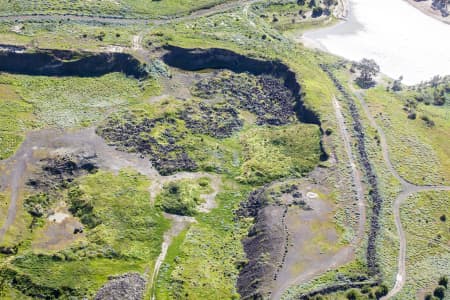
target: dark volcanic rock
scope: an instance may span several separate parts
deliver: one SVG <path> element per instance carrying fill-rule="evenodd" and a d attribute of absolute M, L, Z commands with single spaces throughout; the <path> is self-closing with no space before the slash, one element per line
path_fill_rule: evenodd
<path fill-rule="evenodd" d="M 145 289 L 146 281 L 140 274 L 136 273 L 129 273 L 126 274 L 110 278 L 110 280 L 99 290 L 94 299 L 97 300 L 121 300 L 125 299 L 130 300 L 139 300 L 143 299 Z"/>
<path fill-rule="evenodd" d="M 251 193 L 247 201 L 241 203 L 241 207 L 235 213 L 241 217 L 255 217 L 254 223 L 249 232 L 248 237 L 243 240 L 244 249 L 248 260 L 247 264 L 243 267 L 239 275 L 237 283 L 237 289 L 243 299 L 265 299 L 270 295 L 271 287 L 271 283 L 276 279 L 279 268 L 283 264 L 286 253 L 286 243 L 288 239 L 288 233 L 284 222 L 287 209 L 286 205 L 269 204 L 265 194 L 265 187 Z"/>
<path fill-rule="evenodd" d="M 370 228 L 367 245 L 366 258 L 370 276 L 376 276 L 380 274 L 379 264 L 378 263 L 377 240 L 380 227 L 380 214 L 382 209 L 383 201 L 380 191 L 376 172 L 370 161 L 368 150 L 365 143 L 365 136 L 364 129 L 358 109 L 351 95 L 346 90 L 333 73 L 328 65 L 321 65 L 322 70 L 328 75 L 347 102 L 352 119 L 353 127 L 357 141 L 357 150 L 359 155 L 359 159 L 363 167 L 364 174 L 368 182 L 369 190 L 369 195 L 371 199 L 372 213 L 370 223 Z"/>
<path fill-rule="evenodd" d="M 180 114 L 180 118 L 186 122 L 186 127 L 190 129 L 194 133 L 205 134 L 217 138 L 223 138 L 230 137 L 234 132 L 238 131 L 242 128 L 243 124 L 242 120 L 240 120 L 238 111 L 230 103 L 220 104 L 209 104 L 201 102 L 196 105 L 187 106 Z"/>
<path fill-rule="evenodd" d="M 35 52 L 23 52 L 23 49 L 18 48 L 5 45 L 0 45 L 0 71 L 16 74 L 52 76 L 98 77 L 113 72 L 121 72 L 128 76 L 132 76 L 138 79 L 142 79 L 148 76 L 144 65 L 131 55 L 123 53 L 101 53 L 77 52 L 65 50 L 60 50 L 40 49 Z"/>
<path fill-rule="evenodd" d="M 60 155 L 55 157 L 42 159 L 39 163 L 41 170 L 35 173 L 32 178 L 28 180 L 27 185 L 37 190 L 41 190 L 47 192 L 54 190 L 63 185 L 74 180 L 77 177 L 91 173 L 95 173 L 98 169 L 95 161 L 97 156 L 84 153 L 79 153 L 77 154 L 72 154 Z"/>
<path fill-rule="evenodd" d="M 257 59 L 236 53 L 229 50 L 216 48 L 204 49 L 189 49 L 172 46 L 166 46 L 167 52 L 162 58 L 164 62 L 170 66 L 190 71 L 196 71 L 204 69 L 225 69 L 237 73 L 247 72 L 255 76 L 268 76 L 276 79 L 282 81 L 284 86 L 290 91 L 295 98 L 295 112 L 298 118 L 302 122 L 320 125 L 319 116 L 304 105 L 302 97 L 301 88 L 297 80 L 296 74 L 286 65 L 279 61 L 273 61 Z"/>
<path fill-rule="evenodd" d="M 137 119 L 131 114 L 122 115 L 122 120 L 112 117 L 108 118 L 107 122 L 97 129 L 97 133 L 107 141 L 110 145 L 115 146 L 119 151 L 134 152 L 149 156 L 150 160 L 156 169 L 163 175 L 169 175 L 181 171 L 193 171 L 197 169 L 197 165 L 189 156 L 184 148 L 176 143 L 183 138 L 186 133 L 178 131 L 176 127 L 176 120 L 170 117 L 150 119 L 149 118 Z M 159 140 L 150 135 L 156 126 L 167 126 Z"/>
<path fill-rule="evenodd" d="M 281 80 L 269 75 L 265 75 L 255 76 L 248 73 L 237 74 L 229 72 L 223 72 L 214 78 L 202 80 L 196 84 L 192 93 L 196 96 L 206 99 L 219 97 L 222 97 L 233 106 L 238 108 L 247 110 L 255 114 L 257 118 L 257 124 L 262 125 L 266 124 L 273 125 L 284 125 L 296 121 L 296 114 L 295 110 L 296 100 L 291 90 L 286 87 Z"/>

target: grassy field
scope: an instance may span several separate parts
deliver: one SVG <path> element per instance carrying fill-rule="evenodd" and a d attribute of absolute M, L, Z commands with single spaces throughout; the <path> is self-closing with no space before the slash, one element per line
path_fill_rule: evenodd
<path fill-rule="evenodd" d="M 279 128 L 255 128 L 248 131 L 240 138 L 244 149 L 243 157 L 244 161 L 241 171 L 241 180 L 248 183 L 259 184 L 267 183 L 280 178 L 291 177 L 300 177 L 313 169 L 319 161 L 320 153 L 320 133 L 318 127 L 314 125 L 310 125 L 298 124 L 299 125 L 286 126 Z"/>
<path fill-rule="evenodd" d="M 445 145 L 442 141 L 450 140 L 450 118 L 448 114 L 448 107 L 444 106 L 435 106 L 419 103 L 416 109 L 417 117 L 415 120 L 408 119 L 408 114 L 403 109 L 408 99 L 404 95 L 387 92 L 381 87 L 368 90 L 366 98 L 372 114 L 376 117 L 378 124 L 381 125 L 386 135 L 388 144 L 390 145 L 390 154 L 395 167 L 402 177 L 411 182 L 418 184 L 448 184 L 450 180 L 450 148 Z M 426 116 L 435 122 L 435 126 L 429 126 L 422 118 Z"/>
<path fill-rule="evenodd" d="M 89 1 L 77 0 L 73 1 L 69 0 L 58 1 L 54 0 L 47 0 L 31 1 L 21 0 L 12 2 L 7 0 L 0 0 L 0 10 L 3 15 L 38 14 L 71 14 L 82 15 L 105 16 L 139 17 L 142 18 L 158 18 L 175 15 L 183 15 L 200 9 L 209 7 L 227 1 L 221 0 L 201 0 L 197 1 L 189 0 L 171 0 L 157 1 L 131 0 L 109 1 L 111 0 Z"/>
<path fill-rule="evenodd" d="M 425 294 L 431 293 L 437 285 L 438 279 L 442 276 L 449 275 L 450 265 L 450 254 L 449 250 L 450 240 L 449 223 L 450 210 L 448 205 L 450 200 L 450 192 L 423 192 L 409 197 L 401 207 L 401 217 L 404 228 L 406 232 L 407 244 L 406 270 L 407 278 L 405 286 L 401 292 L 396 297 L 396 299 L 412 299 L 414 298 L 423 299 Z M 445 214 L 446 220 L 440 220 Z"/>
<path fill-rule="evenodd" d="M 0 123 L 2 124 L 0 128 L 0 160 L 4 159 L 12 155 L 23 140 L 25 132 L 28 128 L 32 127 L 34 118 L 32 114 L 32 105 L 31 105 L 23 100 L 18 93 L 16 88 L 6 80 L 4 80 L 4 76 L 0 74 Z"/>
<path fill-rule="evenodd" d="M 172 299 L 176 298 L 189 299 L 238 299 L 235 284 L 238 273 L 237 267 L 245 258 L 240 240 L 246 233 L 248 224 L 235 221 L 233 210 L 237 208 L 240 201 L 248 195 L 249 187 L 240 185 L 231 180 L 225 180 L 222 191 L 217 197 L 218 207 L 207 214 L 199 214 L 196 218 L 198 222 L 193 224 L 188 230 L 177 237 L 169 249 L 167 258 L 163 264 L 157 282 L 157 288 L 156 293 L 157 299 Z"/>
<path fill-rule="evenodd" d="M 74 21 L 63 22 L 41 21 L 23 21 L 21 22 L 4 22 L 0 23 L 0 38 L 3 44 L 25 45 L 35 47 L 53 49 L 68 49 L 73 50 L 96 51 L 120 47 L 131 48 L 133 37 L 139 30 L 136 25 L 117 25 L 87 24 Z"/>
<path fill-rule="evenodd" d="M 159 255 L 163 232 L 168 228 L 168 221 L 163 218 L 160 212 L 150 205 L 148 189 L 149 183 L 145 177 L 129 170 L 123 170 L 117 175 L 102 171 L 82 178 L 66 192 L 67 202 L 72 203 L 76 200 L 80 208 L 80 203 L 84 203 L 82 207 L 91 206 L 99 224 L 92 228 L 89 224 L 85 224 L 86 238 L 69 245 L 64 249 L 56 251 L 42 249 L 38 250 L 29 249 L 31 239 L 38 240 L 42 237 L 44 231 L 39 228 L 33 232 L 22 232 L 23 239 L 20 243 L 20 255 L 12 258 L 0 270 L 2 280 L 6 280 L 7 289 L 14 288 L 31 297 L 39 295 L 49 295 L 57 291 L 65 297 L 88 295 L 92 296 L 106 281 L 109 275 L 120 274 L 132 271 L 143 272 L 148 268 L 152 268 L 155 258 Z M 83 223 L 85 215 L 76 213 Z"/>
<path fill-rule="evenodd" d="M 171 182 L 163 186 L 162 192 L 156 197 L 155 206 L 160 208 L 166 212 L 169 213 L 181 215 L 187 215 L 191 216 L 196 214 L 198 206 L 205 201 L 200 196 L 203 194 L 208 194 L 214 191 L 210 187 L 210 178 L 204 177 L 197 180 L 182 180 Z"/>

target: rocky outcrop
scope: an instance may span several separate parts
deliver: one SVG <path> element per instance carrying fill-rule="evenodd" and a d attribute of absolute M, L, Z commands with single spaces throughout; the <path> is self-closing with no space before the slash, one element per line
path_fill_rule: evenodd
<path fill-rule="evenodd" d="M 121 300 L 125 299 L 130 300 L 139 300 L 143 299 L 145 289 L 146 281 L 140 274 L 136 273 L 129 273 L 126 274 L 109 278 L 109 281 L 99 290 L 94 299 L 95 300 Z"/>
<path fill-rule="evenodd" d="M 66 76 L 89 77 L 96 77 L 115 72 L 121 72 L 126 75 L 141 79 L 148 76 L 144 65 L 131 55 L 123 53 L 107 53 L 79 52 L 64 50 L 58 50 L 40 49 L 33 52 L 29 52 L 24 48 L 14 46 L 0 45 L 0 71 L 10 73 L 17 74 L 47 76 Z"/>
<path fill-rule="evenodd" d="M 170 66 L 189 71 L 197 71 L 205 69 L 224 69 L 239 73 L 247 72 L 255 76 L 268 75 L 280 79 L 286 88 L 290 90 L 295 99 L 295 111 L 298 118 L 301 122 L 320 125 L 320 120 L 318 115 L 313 111 L 304 105 L 301 93 L 301 88 L 297 80 L 296 74 L 286 65 L 279 61 L 265 60 L 258 59 L 239 54 L 229 50 L 216 48 L 202 49 L 189 49 L 173 46 L 168 46 L 164 49 L 168 52 L 162 56 L 163 61 Z"/>

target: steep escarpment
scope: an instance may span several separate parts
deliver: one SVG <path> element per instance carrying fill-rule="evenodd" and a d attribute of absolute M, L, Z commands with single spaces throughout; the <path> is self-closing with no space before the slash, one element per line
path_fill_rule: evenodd
<path fill-rule="evenodd" d="M 296 74 L 286 65 L 278 61 L 269 61 L 253 58 L 233 52 L 229 50 L 216 48 L 204 49 L 190 49 L 173 46 L 166 46 L 167 53 L 162 56 L 164 62 L 170 66 L 189 71 L 197 71 L 205 69 L 225 69 L 237 73 L 247 72 L 255 76 L 268 75 L 281 79 L 286 88 L 290 89 L 296 100 L 295 109 L 298 119 L 302 122 L 320 125 L 319 116 L 313 111 L 304 105 L 301 93 L 301 87 L 297 80 Z"/>
<path fill-rule="evenodd" d="M 103 53 L 77 52 L 65 50 L 57 50 L 41 49 L 34 52 L 25 52 L 25 48 L 11 47 L 5 45 L 0 47 L 0 65 L 0 71 L 16 74 L 47 76 L 66 76 L 89 77 L 96 77 L 115 72 L 120 72 L 138 79 L 146 78 L 147 74 L 145 70 L 145 66 L 130 54 L 120 53 Z"/>

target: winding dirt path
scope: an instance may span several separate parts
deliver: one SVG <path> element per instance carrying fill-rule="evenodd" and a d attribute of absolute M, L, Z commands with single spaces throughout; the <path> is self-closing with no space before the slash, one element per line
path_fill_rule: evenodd
<path fill-rule="evenodd" d="M 171 16 L 164 18 L 155 19 L 137 18 L 130 18 L 118 16 L 95 16 L 89 15 L 67 14 L 28 14 L 16 15 L 0 16 L 0 22 L 5 21 L 9 22 L 18 21 L 64 21 L 71 20 L 79 22 L 88 23 L 96 22 L 98 23 L 109 24 L 132 25 L 136 24 L 149 25 L 147 24 L 160 25 L 170 23 L 176 21 L 181 21 L 194 19 L 196 18 L 208 16 L 250 4 L 261 0 L 233 0 L 207 8 L 202 8 L 198 10 L 194 11 L 189 14 L 180 16 Z"/>
<path fill-rule="evenodd" d="M 384 161 L 392 175 L 400 182 L 401 187 L 401 191 L 394 201 L 393 210 L 396 228 L 399 236 L 400 247 L 398 261 L 398 268 L 395 285 L 383 299 L 385 300 L 391 298 L 401 291 L 406 281 L 406 252 L 407 244 L 405 232 L 402 225 L 400 211 L 401 206 L 408 197 L 416 193 L 428 191 L 450 191 L 450 186 L 420 186 L 407 181 L 401 176 L 399 174 L 392 163 L 389 152 L 389 148 L 386 137 L 383 130 L 377 123 L 364 99 L 362 91 L 354 89 L 351 83 L 349 85 L 353 93 L 359 101 L 369 121 L 370 125 L 376 129 L 380 138 L 380 144 Z"/>
<path fill-rule="evenodd" d="M 21 192 L 25 186 L 25 182 L 29 173 L 28 166 L 32 167 L 35 162 L 40 159 L 40 155 L 50 156 L 56 153 L 82 153 L 96 158 L 99 167 L 116 173 L 124 168 L 132 168 L 147 177 L 151 182 L 149 189 L 151 203 L 164 184 L 168 182 L 185 179 L 198 179 L 207 176 L 211 181 L 211 193 L 199 195 L 206 201 L 197 208 L 201 212 L 207 213 L 217 205 L 215 199 L 220 190 L 222 182 L 220 176 L 204 172 L 183 172 L 168 176 L 161 176 L 152 165 L 149 160 L 136 154 L 121 152 L 106 144 L 104 140 L 96 134 L 94 128 L 89 128 L 69 132 L 53 129 L 30 132 L 14 156 L 7 160 L 0 161 L 0 169 L 8 171 L 0 176 L 1 189 L 10 192 L 10 200 L 7 217 L 0 230 L 0 242 L 2 241 L 6 232 L 14 222 L 18 209 L 18 204 Z M 190 224 L 196 222 L 195 218 L 168 214 L 163 215 L 172 222 L 171 227 L 164 235 L 160 254 L 156 261 L 152 272 L 151 283 L 152 298 L 154 298 L 155 285 L 159 270 L 167 254 L 168 249 L 173 239 Z"/>
<path fill-rule="evenodd" d="M 332 100 L 341 135 L 344 143 L 345 151 L 346 151 L 351 168 L 352 177 L 355 187 L 356 195 L 358 203 L 358 207 L 360 216 L 357 235 L 352 243 L 354 245 L 358 245 L 362 240 L 365 234 L 366 214 L 366 208 L 364 190 L 362 180 L 362 176 L 357 167 L 356 160 L 354 155 L 352 151 L 351 138 L 345 123 L 345 120 L 339 103 L 334 96 L 333 101 Z"/>

